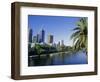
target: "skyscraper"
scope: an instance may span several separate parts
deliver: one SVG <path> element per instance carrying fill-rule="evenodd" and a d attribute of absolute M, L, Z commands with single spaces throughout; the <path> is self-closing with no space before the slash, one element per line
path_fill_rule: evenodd
<path fill-rule="evenodd" d="M 33 41 L 31 42 L 36 43 L 40 43 L 40 35 L 38 34 L 35 36 L 33 36 Z"/>
<path fill-rule="evenodd" d="M 53 43 L 53 35 L 48 35 L 48 43 Z"/>
<path fill-rule="evenodd" d="M 61 40 L 61 46 L 64 46 L 64 40 Z"/>
<path fill-rule="evenodd" d="M 31 42 L 36 43 L 37 41 L 37 36 L 33 36 L 33 41 Z"/>
<path fill-rule="evenodd" d="M 44 44 L 45 38 L 45 31 L 43 29 L 40 31 L 39 38 L 39 43 L 43 42 Z"/>
<path fill-rule="evenodd" d="M 60 51 L 60 40 L 57 45 L 57 50 Z"/>
<path fill-rule="evenodd" d="M 60 40 L 57 45 L 57 47 L 60 47 Z"/>
<path fill-rule="evenodd" d="M 32 42 L 32 29 L 29 29 L 29 34 L 28 38 L 30 39 L 28 39 L 31 44 Z"/>
<path fill-rule="evenodd" d="M 36 42 L 39 43 L 40 39 L 40 37 L 38 33 L 36 37 Z"/>

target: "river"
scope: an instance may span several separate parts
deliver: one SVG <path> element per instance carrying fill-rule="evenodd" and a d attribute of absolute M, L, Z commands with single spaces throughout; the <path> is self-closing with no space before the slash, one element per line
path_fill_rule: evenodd
<path fill-rule="evenodd" d="M 63 53 L 56 53 L 45 55 L 41 55 L 40 57 L 38 56 L 37 56 L 33 55 L 35 56 L 30 56 L 28 59 L 28 66 L 44 66 L 57 65 L 69 65 L 82 64 L 88 64 L 87 60 L 88 62 L 87 58 L 88 60 L 86 53 L 81 51 L 80 51 L 76 53 L 65 53 L 67 52 Z"/>

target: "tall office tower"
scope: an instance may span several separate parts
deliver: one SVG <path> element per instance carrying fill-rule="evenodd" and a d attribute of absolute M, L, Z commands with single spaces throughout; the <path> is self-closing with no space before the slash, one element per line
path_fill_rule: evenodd
<path fill-rule="evenodd" d="M 60 51 L 60 40 L 57 45 L 57 50 Z"/>
<path fill-rule="evenodd" d="M 31 42 L 36 43 L 37 41 L 37 36 L 33 36 L 33 41 Z"/>
<path fill-rule="evenodd" d="M 29 29 L 29 34 L 28 39 L 29 37 L 29 42 L 32 43 L 32 29 Z"/>
<path fill-rule="evenodd" d="M 36 42 L 39 43 L 40 41 L 40 37 L 38 33 L 36 37 Z"/>
<path fill-rule="evenodd" d="M 64 40 L 61 40 L 61 46 L 64 46 Z"/>
<path fill-rule="evenodd" d="M 40 31 L 39 38 L 39 43 L 43 42 L 44 44 L 45 40 L 45 31 L 43 29 Z"/>
<path fill-rule="evenodd" d="M 48 35 L 48 43 L 53 43 L 53 35 Z"/>
<path fill-rule="evenodd" d="M 60 40 L 57 45 L 57 47 L 60 47 Z"/>

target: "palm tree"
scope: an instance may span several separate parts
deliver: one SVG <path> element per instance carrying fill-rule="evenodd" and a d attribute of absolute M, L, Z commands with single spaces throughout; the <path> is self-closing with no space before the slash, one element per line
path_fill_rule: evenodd
<path fill-rule="evenodd" d="M 87 37 L 88 39 L 87 35 L 88 33 L 87 29 L 88 23 L 87 22 L 87 18 L 81 18 L 77 23 L 77 27 L 73 29 L 74 33 L 71 35 L 71 39 L 73 39 L 73 42 L 74 50 L 78 51 L 79 50 L 83 50 L 83 48 L 86 52 L 87 55 L 87 41 L 88 43 L 87 39 L 88 41 Z"/>

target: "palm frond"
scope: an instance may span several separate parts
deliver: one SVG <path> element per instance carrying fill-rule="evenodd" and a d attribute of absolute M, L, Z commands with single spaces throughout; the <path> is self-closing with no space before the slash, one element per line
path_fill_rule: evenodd
<path fill-rule="evenodd" d="M 74 32 L 71 36 L 71 40 L 72 39 L 80 33 L 80 31 L 78 31 Z"/>
<path fill-rule="evenodd" d="M 88 23 L 87 24 L 87 20 L 84 16 L 84 18 L 81 18 L 79 22 L 77 22 L 77 27 L 73 29 L 74 33 L 71 35 L 71 39 L 73 39 L 73 45 L 76 50 L 79 50 L 83 48 L 84 50 L 84 47 L 87 51 L 87 33 L 88 35 L 87 31 L 88 33 L 87 29 Z"/>
<path fill-rule="evenodd" d="M 79 29 L 81 28 L 77 27 L 72 30 L 81 30 Z"/>

